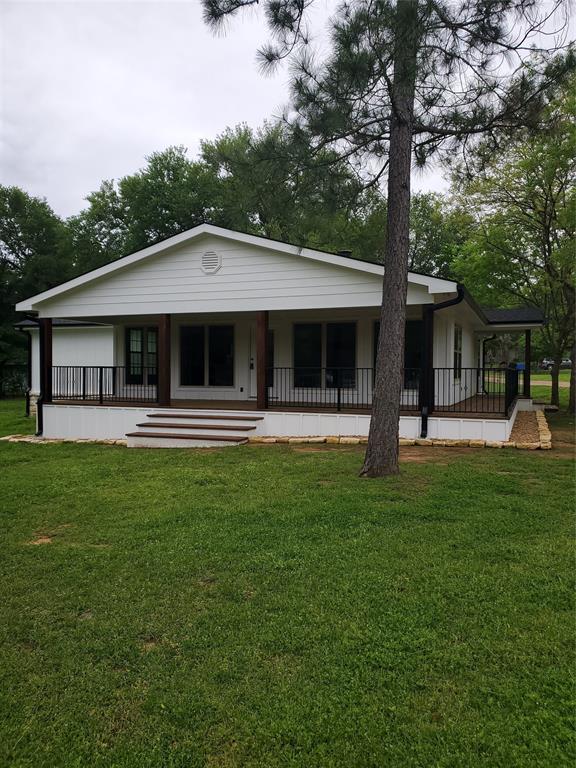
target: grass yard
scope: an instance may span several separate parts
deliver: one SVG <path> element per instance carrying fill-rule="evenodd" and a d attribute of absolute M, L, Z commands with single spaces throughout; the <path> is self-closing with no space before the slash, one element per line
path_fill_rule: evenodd
<path fill-rule="evenodd" d="M 256 768 L 562 767 L 574 765 L 573 422 L 559 415 L 551 421 L 557 446 L 550 452 L 455 449 L 406 449 L 401 477 L 382 481 L 357 479 L 363 453 L 355 447 L 258 446 L 209 451 L 131 450 L 108 446 L 0 444 L 1 521 L 0 582 L 0 765 L 13 767 Z M 21 431 L 20 403 L 0 402 L 1 433 Z"/>
<path fill-rule="evenodd" d="M 549 403 L 551 402 L 551 387 L 544 385 L 543 387 L 536 384 L 531 384 L 531 395 L 533 399 L 540 402 Z M 567 410 L 569 397 L 569 388 L 559 388 L 560 409 Z"/>

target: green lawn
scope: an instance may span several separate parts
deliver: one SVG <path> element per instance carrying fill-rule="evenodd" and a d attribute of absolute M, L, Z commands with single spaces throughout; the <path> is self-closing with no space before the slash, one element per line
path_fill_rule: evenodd
<path fill-rule="evenodd" d="M 574 759 L 573 455 L 570 443 L 573 424 L 559 415 L 553 422 L 557 447 L 552 451 L 407 449 L 401 477 L 382 481 L 357 479 L 363 453 L 355 447 L 258 446 L 209 451 L 128 450 L 117 446 L 0 444 L 1 521 L 0 566 L 0 766 L 99 768 L 230 767 L 454 768 L 572 766 Z M 19 403 L 0 403 L 1 433 L 16 431 Z"/>
<path fill-rule="evenodd" d="M 538 370 L 531 373 L 532 378 L 550 380 L 551 376 L 550 372 L 546 371 Z M 567 369 L 562 369 L 559 374 L 559 378 L 561 382 L 570 382 L 571 371 Z"/>
<path fill-rule="evenodd" d="M 531 384 L 531 395 L 534 400 L 546 403 L 550 403 L 551 399 L 551 387 L 547 386 L 540 386 L 536 384 Z M 569 395 L 569 388 L 559 388 L 560 404 L 560 408 L 567 411 Z"/>

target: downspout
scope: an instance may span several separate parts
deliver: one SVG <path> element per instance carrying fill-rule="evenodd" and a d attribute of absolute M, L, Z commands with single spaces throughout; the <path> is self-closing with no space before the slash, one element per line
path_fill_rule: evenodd
<path fill-rule="evenodd" d="M 421 438 L 426 438 L 428 433 L 428 419 L 433 410 L 434 404 L 434 380 L 433 357 L 434 325 L 434 313 L 443 309 L 460 304 L 465 299 L 465 290 L 463 284 L 457 283 L 457 297 L 437 304 L 424 305 L 424 316 L 426 340 L 425 349 L 424 373 L 425 377 L 424 395 L 421 410 Z"/>

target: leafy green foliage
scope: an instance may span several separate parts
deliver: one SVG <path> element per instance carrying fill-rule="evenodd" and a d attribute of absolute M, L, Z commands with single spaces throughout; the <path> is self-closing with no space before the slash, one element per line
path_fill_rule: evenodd
<path fill-rule="evenodd" d="M 573 347 L 576 321 L 576 81 L 572 80 L 565 91 L 547 105 L 543 130 L 525 135 L 507 143 L 505 149 L 486 162 L 483 157 L 472 181 L 462 181 L 461 187 L 476 223 L 473 235 L 454 263 L 455 270 L 481 302 L 488 304 L 511 305 L 526 304 L 543 309 L 547 323 L 542 330 L 543 353 L 559 361 Z"/>
<path fill-rule="evenodd" d="M 72 276 L 73 270 L 71 243 L 67 228 L 45 201 L 30 196 L 16 187 L 0 186 L 0 377 L 4 365 L 24 361 L 24 340 L 12 328 L 15 319 L 14 304 L 21 299 L 62 282 Z"/>

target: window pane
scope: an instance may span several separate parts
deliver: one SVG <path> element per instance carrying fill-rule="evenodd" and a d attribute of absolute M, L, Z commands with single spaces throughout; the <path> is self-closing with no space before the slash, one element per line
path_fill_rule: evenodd
<path fill-rule="evenodd" d="M 130 328 L 126 330 L 126 384 L 141 384 L 143 380 L 143 373 L 142 369 L 143 363 L 143 338 L 144 330 L 141 328 Z"/>
<path fill-rule="evenodd" d="M 233 326 L 212 326 L 208 328 L 209 334 L 209 350 L 208 354 L 209 366 L 209 386 L 233 386 L 234 380 L 234 330 Z"/>
<path fill-rule="evenodd" d="M 455 324 L 454 331 L 454 375 L 456 379 L 461 379 L 462 359 L 462 328 Z"/>
<path fill-rule="evenodd" d="M 419 384 L 420 372 L 422 364 L 422 356 L 424 340 L 424 328 L 422 320 L 408 320 L 405 326 L 404 363 L 404 387 L 408 389 L 417 389 Z M 374 326 L 373 349 L 373 364 L 375 370 L 377 353 L 380 322 L 375 320 Z"/>
<path fill-rule="evenodd" d="M 147 383 L 153 385 L 157 384 L 157 328 L 147 328 L 145 335 L 145 343 L 146 353 L 144 358 L 147 378 Z"/>
<path fill-rule="evenodd" d="M 266 382 L 266 387 L 273 387 L 274 385 L 274 332 L 269 329 L 267 339 L 267 359 Z"/>
<path fill-rule="evenodd" d="M 294 387 L 321 387 L 322 341 L 321 324 L 294 324 Z"/>
<path fill-rule="evenodd" d="M 205 360 L 204 341 L 204 326 L 186 326 L 180 328 L 180 383 L 184 386 L 203 386 L 205 382 L 204 377 Z"/>
<path fill-rule="evenodd" d="M 356 323 L 328 323 L 326 331 L 326 387 L 354 387 L 356 376 Z"/>
<path fill-rule="evenodd" d="M 404 387 L 407 389 L 417 389 L 419 384 L 420 370 L 422 363 L 422 353 L 424 341 L 424 330 L 423 321 L 419 320 L 411 320 L 406 322 L 405 329 L 404 364 Z"/>

